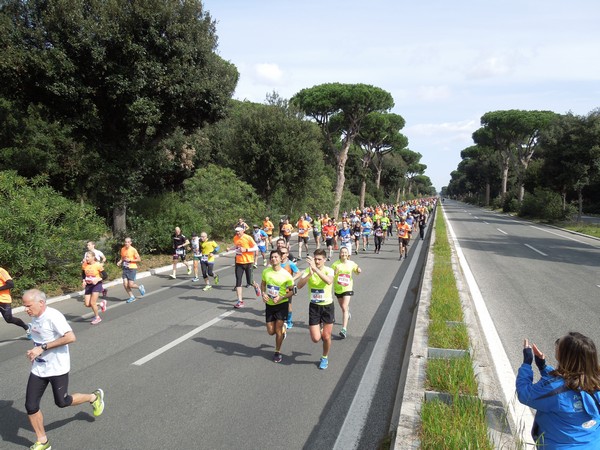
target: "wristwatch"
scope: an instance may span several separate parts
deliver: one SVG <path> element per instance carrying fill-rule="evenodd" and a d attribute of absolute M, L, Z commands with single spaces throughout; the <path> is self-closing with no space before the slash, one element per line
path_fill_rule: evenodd
<path fill-rule="evenodd" d="M 47 343 L 43 343 L 41 346 L 42 350 L 45 351 L 47 350 Z"/>

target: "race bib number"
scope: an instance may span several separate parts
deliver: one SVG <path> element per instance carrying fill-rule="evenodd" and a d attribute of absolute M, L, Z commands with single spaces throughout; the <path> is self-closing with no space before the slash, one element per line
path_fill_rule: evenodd
<path fill-rule="evenodd" d="M 351 281 L 351 276 L 348 274 L 338 274 L 337 280 L 337 284 L 341 286 L 349 286 Z"/>
<path fill-rule="evenodd" d="M 383 236 L 383 231 L 379 229 L 377 231 L 376 229 L 375 235 L 379 237 Z"/>
<path fill-rule="evenodd" d="M 128 261 L 123 261 L 122 263 L 122 267 L 126 269 L 129 268 L 130 264 L 130 262 Z"/>
<path fill-rule="evenodd" d="M 208 262 L 208 255 L 203 255 L 200 257 L 200 261 L 203 262 Z"/>
<path fill-rule="evenodd" d="M 311 289 L 310 298 L 311 303 L 320 303 L 324 301 L 325 299 L 325 293 L 323 289 Z"/>
<path fill-rule="evenodd" d="M 177 248 L 176 251 L 176 255 L 181 256 L 185 254 L 185 250 L 182 248 Z"/>
<path fill-rule="evenodd" d="M 280 292 L 280 290 L 279 286 L 273 285 L 267 285 L 266 288 L 268 296 L 273 299 L 274 298 L 278 296 Z"/>

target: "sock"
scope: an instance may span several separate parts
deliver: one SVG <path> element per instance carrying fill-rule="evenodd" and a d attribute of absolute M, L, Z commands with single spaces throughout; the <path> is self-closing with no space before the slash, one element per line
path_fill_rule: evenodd
<path fill-rule="evenodd" d="M 328 359 L 328 356 L 322 356 L 323 359 Z"/>

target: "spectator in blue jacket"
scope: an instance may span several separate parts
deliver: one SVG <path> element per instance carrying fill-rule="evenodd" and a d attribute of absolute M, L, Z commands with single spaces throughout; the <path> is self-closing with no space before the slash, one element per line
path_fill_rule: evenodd
<path fill-rule="evenodd" d="M 546 450 L 565 449 L 600 449 L 600 370 L 596 346 L 591 339 L 577 332 L 571 332 L 555 342 L 555 355 L 558 365 L 556 369 L 546 364 L 545 356 L 534 343 L 531 347 L 528 340 L 524 340 L 524 361 L 518 371 L 516 382 L 517 395 L 520 402 L 536 410 L 532 434 L 537 446 Z M 542 377 L 537 383 L 533 383 L 532 363 L 534 359 Z"/>

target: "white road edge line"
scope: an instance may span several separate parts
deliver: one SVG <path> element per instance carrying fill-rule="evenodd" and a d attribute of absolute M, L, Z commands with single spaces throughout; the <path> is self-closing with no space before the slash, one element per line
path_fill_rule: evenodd
<path fill-rule="evenodd" d="M 532 246 L 528 244 L 523 244 L 527 247 L 543 256 L 545 256 L 547 257 L 548 255 L 538 250 Z"/>
<path fill-rule="evenodd" d="M 486 221 L 483 221 L 484 224 L 490 224 Z"/>
<path fill-rule="evenodd" d="M 491 355 L 493 355 L 494 367 L 504 399 L 504 405 L 508 410 L 516 427 L 515 433 L 521 432 L 522 442 L 529 446 L 533 445 L 530 433 L 533 423 L 533 415 L 530 409 L 519 402 L 516 397 L 516 377 L 488 310 L 480 290 L 465 258 L 450 222 L 447 218 L 444 209 L 441 210 L 446 218 L 448 231 L 453 241 L 458 259 L 470 291 L 480 324 Z"/>
<path fill-rule="evenodd" d="M 134 365 L 140 366 L 153 359 L 188 339 L 207 328 L 217 323 L 227 317 L 235 313 L 235 311 L 228 311 L 215 318 L 204 324 L 198 327 L 186 334 L 164 346 L 144 357 L 132 363 Z"/>
<path fill-rule="evenodd" d="M 497 230 L 505 235 L 508 235 L 508 233 L 498 228 L 497 229 Z"/>
<path fill-rule="evenodd" d="M 384 365 L 386 352 L 390 345 L 393 332 L 414 272 L 418 258 L 412 258 L 407 271 L 396 294 L 378 337 L 349 409 L 332 450 L 343 450 L 356 449 L 360 441 L 375 391 Z M 418 255 L 422 244 L 420 240 L 414 251 Z"/>
<path fill-rule="evenodd" d="M 536 226 L 530 225 L 532 228 L 558 236 L 562 238 L 570 239 L 570 240 L 586 245 L 590 245 L 590 244 L 571 237 L 567 236 L 563 234 L 556 233 L 546 229 L 541 228 Z"/>

